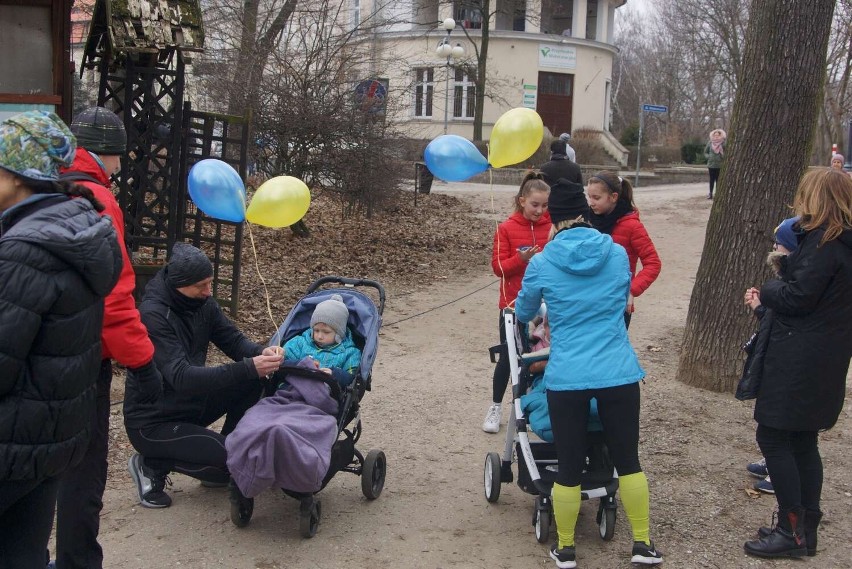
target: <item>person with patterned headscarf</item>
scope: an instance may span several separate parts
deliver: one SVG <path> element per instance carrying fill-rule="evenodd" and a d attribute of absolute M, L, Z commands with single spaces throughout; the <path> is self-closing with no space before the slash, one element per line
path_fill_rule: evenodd
<path fill-rule="evenodd" d="M 705 149 L 705 157 L 707 161 L 709 176 L 709 191 L 707 199 L 712 199 L 714 190 L 716 185 L 724 158 L 724 154 L 727 135 L 725 131 L 721 129 L 714 129 L 709 136 L 709 141 Z"/>
<path fill-rule="evenodd" d="M 97 214 L 103 207 L 89 189 L 58 180 L 60 168 L 70 164 L 76 150 L 76 138 L 55 114 L 42 111 L 29 111 L 0 122 L 0 323 L 0 544 L 0 567 L 43 567 L 52 526 L 59 477 L 82 459 L 90 439 L 90 419 L 94 415 L 96 384 L 101 358 L 101 333 L 105 297 L 113 289 L 122 268 L 121 250 L 110 219 Z"/>

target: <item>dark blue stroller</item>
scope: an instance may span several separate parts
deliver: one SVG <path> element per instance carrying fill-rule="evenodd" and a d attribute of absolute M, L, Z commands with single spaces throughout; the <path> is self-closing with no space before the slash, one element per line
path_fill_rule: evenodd
<path fill-rule="evenodd" d="M 383 489 L 386 471 L 386 458 L 383 451 L 374 449 L 363 455 L 355 446 L 361 435 L 360 402 L 366 391 L 371 390 L 371 369 L 377 353 L 379 333 L 385 301 L 385 292 L 381 284 L 375 281 L 334 276 L 326 276 L 315 281 L 308 288 L 305 296 L 296 303 L 279 329 L 269 342 L 269 346 L 280 346 L 309 327 L 311 316 L 317 304 L 336 294 L 340 295 L 349 310 L 348 325 L 356 345 L 362 353 L 360 367 L 353 382 L 344 388 L 324 373 L 300 367 L 283 366 L 275 375 L 282 377 L 292 374 L 325 382 L 338 402 L 338 413 L 337 417 L 338 435 L 331 452 L 331 463 L 322 483 L 323 489 L 339 470 L 361 476 L 362 493 L 369 501 L 378 498 Z M 314 495 L 282 489 L 286 494 L 300 501 L 300 534 L 308 538 L 315 536 L 321 517 L 321 501 Z M 243 497 L 235 486 L 231 485 L 231 520 L 238 528 L 248 525 L 253 512 L 253 500 Z M 359 287 L 374 288 L 379 297 L 378 308 L 369 295 L 355 289 Z M 274 377 L 267 390 L 267 395 L 272 395 L 280 377 Z M 344 285 L 340 288 L 321 288 L 328 284 Z"/>

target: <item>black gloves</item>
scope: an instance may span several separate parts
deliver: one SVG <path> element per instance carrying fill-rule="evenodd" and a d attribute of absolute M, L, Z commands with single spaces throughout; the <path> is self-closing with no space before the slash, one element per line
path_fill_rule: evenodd
<path fill-rule="evenodd" d="M 128 372 L 131 380 L 127 383 L 140 394 L 139 401 L 143 403 L 148 403 L 156 401 L 162 393 L 163 389 L 163 377 L 153 361 L 138 368 L 128 368 Z"/>

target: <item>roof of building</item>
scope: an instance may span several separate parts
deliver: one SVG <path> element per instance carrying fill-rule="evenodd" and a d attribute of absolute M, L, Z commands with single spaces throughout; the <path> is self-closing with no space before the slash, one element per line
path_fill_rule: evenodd
<path fill-rule="evenodd" d="M 86 55 L 88 59 L 96 59 L 106 51 L 114 53 L 129 52 L 142 52 L 155 53 L 166 50 L 177 49 L 188 51 L 203 51 L 204 37 L 200 0 L 96 0 L 91 26 L 86 45 Z"/>

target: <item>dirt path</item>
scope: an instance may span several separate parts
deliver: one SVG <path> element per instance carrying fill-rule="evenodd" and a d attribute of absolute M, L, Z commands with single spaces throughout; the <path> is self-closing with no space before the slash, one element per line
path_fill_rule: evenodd
<path fill-rule="evenodd" d="M 387 454 L 389 471 L 383 495 L 372 503 L 362 498 L 359 478 L 341 472 L 321 494 L 324 517 L 317 536 L 309 541 L 298 537 L 298 503 L 272 490 L 258 497 L 252 522 L 242 530 L 230 523 L 226 491 L 206 489 L 187 477 L 174 476 L 174 506 L 163 511 L 138 507 L 131 482 L 122 465 L 112 465 L 101 532 L 108 568 L 277 568 L 388 567 L 444 568 L 455 567 L 523 568 L 552 567 L 546 547 L 535 542 L 531 520 L 533 499 L 513 484 L 504 486 L 498 505 L 488 505 L 483 497 L 482 471 L 485 453 L 502 449 L 504 430 L 498 435 L 487 435 L 479 429 L 489 399 L 491 371 L 486 348 L 496 342 L 496 282 L 487 265 L 490 251 L 483 251 L 481 264 L 471 268 L 469 276 L 448 275 L 423 292 L 403 294 L 391 289 L 374 374 L 374 391 L 364 399 L 362 451 L 381 447 Z M 643 389 L 641 458 L 652 488 L 652 535 L 671 568 L 712 567 L 771 567 L 785 565 L 748 559 L 740 548 L 755 528 L 768 522 L 775 501 L 769 495 L 750 499 L 743 490 L 751 484 L 743 466 L 757 456 L 750 405 L 736 402 L 732 396 L 688 389 L 674 380 L 678 348 L 710 206 L 702 184 L 641 188 L 635 197 L 664 263 L 661 278 L 638 300 L 630 335 L 649 377 Z M 820 553 L 809 565 L 821 567 L 849 567 L 852 485 L 846 475 L 852 463 L 847 451 L 851 423 L 848 405 L 837 428 L 821 438 L 827 478 L 824 499 L 826 522 L 820 536 Z M 578 563 L 583 569 L 629 567 L 630 531 L 621 509 L 613 542 L 601 542 L 594 519 L 595 504 L 584 504 L 577 527 Z M 505 218 L 513 187 L 466 184 L 436 185 L 432 191 L 452 193 L 471 201 L 486 218 Z M 118 414 L 114 418 L 114 445 L 126 445 Z M 428 311 L 457 298 L 461 301 Z M 492 196 L 498 214 L 491 213 Z"/>

